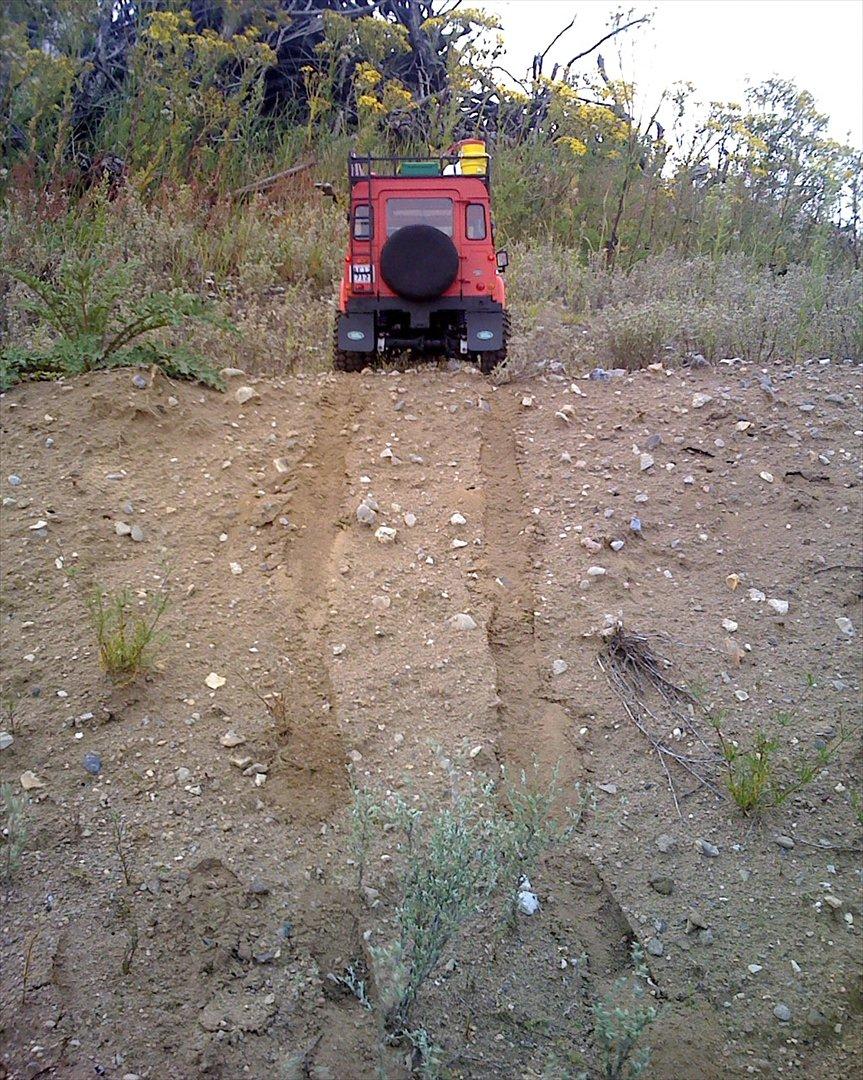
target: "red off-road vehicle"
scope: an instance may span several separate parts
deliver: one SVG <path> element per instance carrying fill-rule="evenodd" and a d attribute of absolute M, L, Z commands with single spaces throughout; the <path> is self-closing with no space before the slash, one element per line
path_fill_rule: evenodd
<path fill-rule="evenodd" d="M 509 324 L 502 273 L 507 264 L 506 252 L 495 252 L 490 202 L 489 160 L 483 144 L 470 139 L 447 154 L 428 158 L 386 158 L 350 156 L 349 163 L 350 205 L 350 240 L 340 288 L 334 345 L 334 368 L 354 372 L 389 354 L 405 351 L 445 354 L 473 359 L 486 374 L 505 358 Z"/>

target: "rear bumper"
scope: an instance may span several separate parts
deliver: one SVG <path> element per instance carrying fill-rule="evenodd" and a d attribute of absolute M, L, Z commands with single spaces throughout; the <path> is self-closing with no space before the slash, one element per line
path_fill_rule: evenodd
<path fill-rule="evenodd" d="M 396 297 L 359 297 L 349 298 L 346 302 L 343 318 L 358 315 L 373 315 L 379 312 L 397 312 L 407 314 L 411 328 L 421 330 L 430 328 L 432 314 L 444 312 L 464 312 L 467 316 L 479 314 L 486 315 L 497 313 L 502 319 L 504 310 L 503 305 L 496 301 L 486 297 L 465 298 L 455 297 L 442 297 L 426 302 L 415 302 Z"/>

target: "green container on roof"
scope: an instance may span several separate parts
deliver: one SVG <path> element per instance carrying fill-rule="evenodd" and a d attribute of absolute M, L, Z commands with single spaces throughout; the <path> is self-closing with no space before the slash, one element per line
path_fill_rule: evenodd
<path fill-rule="evenodd" d="M 431 177 L 440 175 L 440 164 L 436 161 L 409 161 L 407 162 L 402 162 L 399 169 L 399 175 L 406 177 Z"/>

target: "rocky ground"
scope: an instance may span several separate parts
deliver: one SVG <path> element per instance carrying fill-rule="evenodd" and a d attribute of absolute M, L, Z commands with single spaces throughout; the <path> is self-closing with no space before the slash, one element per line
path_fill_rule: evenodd
<path fill-rule="evenodd" d="M 861 1055 L 861 498 L 861 377 L 858 365 L 816 361 L 801 368 L 754 369 L 742 363 L 572 380 L 560 373 L 498 388 L 472 370 L 442 369 L 274 380 L 233 378 L 225 395 L 122 371 L 18 388 L 2 397 L 2 779 L 25 798 L 23 856 L 6 878 L 0 925 L 0 1076 L 358 1078 L 406 1074 L 406 1046 L 381 1048 L 377 1013 L 327 976 L 362 970 L 369 944 L 386 941 L 398 899 L 398 853 L 381 835 L 359 891 L 350 846 L 350 766 L 357 786 L 438 798 L 441 752 L 485 773 L 557 770 L 565 803 L 591 791 L 592 804 L 575 836 L 549 850 L 529 873 L 540 910 L 508 921 L 494 907 L 462 928 L 421 992 L 412 1021 L 441 1047 L 441 1075 L 477 1078 L 606 1076 L 594 1005 L 635 979 L 631 943 L 642 945 L 650 975 L 639 981 L 658 1014 L 640 1039 L 653 1050 L 647 1077 L 842 1076 Z M 109 591 L 128 588 L 141 606 L 169 591 L 154 668 L 133 686 L 114 685 L 101 670 L 85 598 L 94 583 Z M 728 794 L 716 726 L 745 752 L 762 732 L 773 741 L 770 778 L 785 798 L 759 815 L 743 816 Z M 624 681 L 638 655 L 669 659 L 659 681 Z"/>

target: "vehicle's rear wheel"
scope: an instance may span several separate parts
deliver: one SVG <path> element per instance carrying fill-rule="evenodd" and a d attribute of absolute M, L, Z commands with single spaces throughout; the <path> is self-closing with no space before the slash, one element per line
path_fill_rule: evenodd
<path fill-rule="evenodd" d="M 348 372 L 359 372 L 365 367 L 373 364 L 375 354 L 366 352 L 356 352 L 339 349 L 339 320 L 341 316 L 337 313 L 334 323 L 333 346 L 333 370 Z"/>
<path fill-rule="evenodd" d="M 509 312 L 504 312 L 503 335 L 503 340 L 502 347 L 497 350 L 486 352 L 482 352 L 478 354 L 478 359 L 480 371 L 487 375 L 492 373 L 496 367 L 504 362 L 507 357 L 508 342 L 511 326 L 511 320 Z"/>

